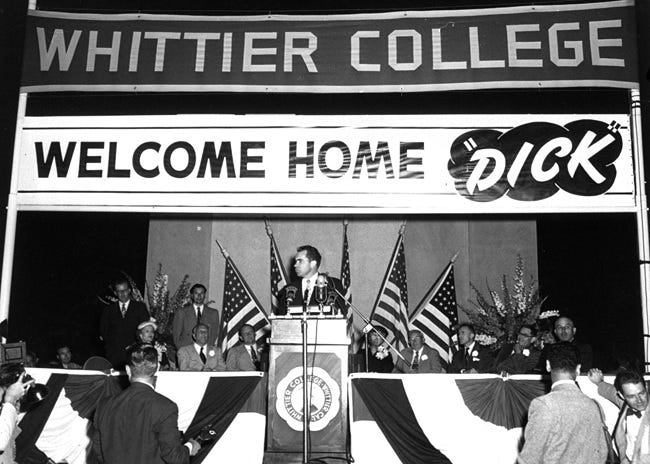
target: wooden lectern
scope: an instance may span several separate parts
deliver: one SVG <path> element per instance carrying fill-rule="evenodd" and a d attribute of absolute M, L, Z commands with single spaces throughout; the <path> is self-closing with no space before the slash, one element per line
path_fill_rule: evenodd
<path fill-rule="evenodd" d="M 344 316 L 333 316 L 325 317 L 307 316 L 308 372 L 310 390 L 309 423 L 311 452 L 345 453 L 347 433 L 347 393 L 348 351 L 347 322 Z M 299 452 L 303 450 L 303 387 L 301 318 L 278 317 L 271 319 L 270 355 L 267 436 L 267 452 Z"/>

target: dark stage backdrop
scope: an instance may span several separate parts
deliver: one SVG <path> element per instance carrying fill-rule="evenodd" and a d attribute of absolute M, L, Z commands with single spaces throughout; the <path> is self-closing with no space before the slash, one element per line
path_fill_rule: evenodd
<path fill-rule="evenodd" d="M 143 214 L 91 213 L 19 213 L 10 319 L 10 339 L 24 339 L 46 359 L 51 354 L 59 336 L 71 341 L 79 362 L 99 349 L 94 342 L 96 308 L 90 309 L 111 275 L 124 268 L 142 285 L 145 273 L 148 226 L 148 216 Z M 488 91 L 417 94 L 332 95 L 214 94 L 191 95 L 183 94 L 94 94 L 40 95 L 29 97 L 28 115 L 62 114 L 67 115 L 108 114 L 242 113 L 355 114 L 378 113 L 551 113 L 628 112 L 627 92 L 583 89 L 578 91 L 553 89 L 536 91 Z M 610 353 L 627 352 L 642 358 L 641 315 L 634 215 L 553 215 L 535 216 L 538 222 L 539 273 L 543 292 L 550 296 L 545 307 L 567 309 L 576 317 L 582 341 L 591 341 L 602 361 L 609 362 Z M 216 10 L 212 1 L 187 2 L 142 0 L 117 1 L 45 0 L 37 2 L 41 8 L 75 11 L 94 9 L 101 11 L 181 12 L 190 7 L 203 14 L 235 14 L 385 11 L 395 10 L 395 2 L 355 2 L 353 10 L 349 2 L 265 2 L 246 0 L 219 2 L 220 10 Z M 5 206 L 9 183 L 26 1 L 0 0 L 0 46 L 2 67 L 0 91 L 0 162 L 1 206 Z M 638 2 L 641 59 L 643 102 L 648 127 L 647 71 L 650 60 L 648 49 L 648 2 Z M 526 3 L 521 1 L 452 0 L 435 2 L 435 8 L 482 6 L 502 6 Z M 432 8 L 431 1 L 401 1 L 399 9 Z M 4 238 L 4 208 L 0 210 L 0 238 Z"/>

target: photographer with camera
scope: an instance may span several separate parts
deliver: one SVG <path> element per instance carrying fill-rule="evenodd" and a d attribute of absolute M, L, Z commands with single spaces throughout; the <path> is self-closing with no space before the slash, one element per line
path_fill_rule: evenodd
<path fill-rule="evenodd" d="M 24 395 L 33 384 L 34 380 L 27 376 L 21 364 L 15 363 L 10 363 L 0 366 L 0 389 L 2 392 L 2 405 L 0 411 L 0 453 L 0 464 L 14 464 L 15 454 L 15 439 L 20 431 L 17 426 L 18 419 L 18 415 L 20 408 L 19 404 Z"/>

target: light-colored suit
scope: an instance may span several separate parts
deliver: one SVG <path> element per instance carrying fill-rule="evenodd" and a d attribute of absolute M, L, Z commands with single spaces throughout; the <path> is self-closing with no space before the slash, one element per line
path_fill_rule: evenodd
<path fill-rule="evenodd" d="M 174 313 L 172 329 L 172 334 L 174 343 L 177 349 L 193 343 L 192 330 L 197 324 L 196 312 L 192 303 L 185 306 Z M 201 323 L 206 324 L 209 328 L 209 332 L 208 345 L 215 345 L 219 332 L 219 312 L 215 309 L 204 305 L 201 317 Z"/>
<path fill-rule="evenodd" d="M 253 371 L 257 370 L 252 360 L 250 353 L 250 347 L 241 343 L 228 350 L 226 364 L 226 369 L 229 371 Z M 259 352 L 256 347 L 256 351 L 259 361 Z"/>
<path fill-rule="evenodd" d="M 418 373 L 444 373 L 445 371 L 442 367 L 440 360 L 440 357 L 437 351 L 426 345 L 424 345 L 419 362 Z M 405 358 L 406 363 L 399 357 L 392 372 L 401 373 L 410 373 L 414 372 L 411 368 L 414 352 L 412 348 L 406 348 L 399 353 Z"/>
<path fill-rule="evenodd" d="M 626 418 L 629 407 L 617 394 L 614 386 L 605 382 L 601 382 L 598 386 L 598 393 L 618 406 L 621 410 L 615 426 L 613 436 L 617 451 L 620 458 L 621 464 L 650 464 L 650 403 L 642 415 L 641 422 L 635 443 L 632 461 L 626 457 L 627 441 L 626 435 L 627 429 L 627 422 Z"/>
<path fill-rule="evenodd" d="M 596 402 L 582 393 L 575 383 L 557 385 L 547 394 L 534 399 L 529 406 L 528 423 L 525 430 L 525 442 L 518 459 L 519 464 L 604 464 L 607 458 L 608 452 L 600 410 Z"/>
<path fill-rule="evenodd" d="M 226 369 L 221 350 L 215 346 L 207 345 L 204 348 L 204 352 L 206 356 L 206 363 L 204 364 L 201 360 L 200 356 L 193 344 L 181 347 L 177 353 L 178 362 L 180 371 L 225 371 Z"/>

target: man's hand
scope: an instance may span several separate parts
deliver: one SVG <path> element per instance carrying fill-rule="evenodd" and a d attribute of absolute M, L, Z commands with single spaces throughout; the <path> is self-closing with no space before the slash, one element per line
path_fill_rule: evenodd
<path fill-rule="evenodd" d="M 588 371 L 588 377 L 590 381 L 597 385 L 598 385 L 604 381 L 604 376 L 601 370 L 600 370 L 596 368 L 593 368 Z"/>
<path fill-rule="evenodd" d="M 17 381 L 9 386 L 5 392 L 4 399 L 4 403 L 12 403 L 15 407 L 25 393 L 31 386 L 35 382 L 33 379 L 28 381 L 29 382 L 24 382 L 25 371 L 19 377 Z"/>
<path fill-rule="evenodd" d="M 191 446 L 192 448 L 190 452 L 190 456 L 196 456 L 200 449 L 201 449 L 201 445 L 195 440 L 194 439 L 190 439 L 188 442 Z"/>

